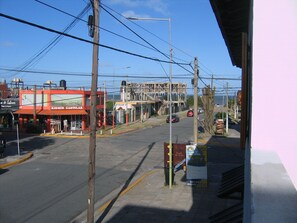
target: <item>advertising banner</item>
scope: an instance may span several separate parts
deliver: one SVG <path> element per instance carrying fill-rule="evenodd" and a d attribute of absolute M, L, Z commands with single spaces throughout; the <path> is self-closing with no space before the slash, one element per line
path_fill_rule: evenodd
<path fill-rule="evenodd" d="M 207 180 L 207 157 L 206 146 L 188 145 L 186 147 L 186 159 L 187 173 L 186 171 L 187 184 L 193 185 L 194 184 L 198 184 L 202 180 Z"/>
<path fill-rule="evenodd" d="M 21 97 L 22 103 L 21 102 L 22 108 L 29 107 L 33 107 L 34 105 L 34 94 L 22 94 L 22 99 Z M 43 106 L 47 106 L 47 95 L 41 94 L 36 94 L 36 106 L 39 107 Z"/>
<path fill-rule="evenodd" d="M 51 109 L 55 110 L 56 109 L 82 109 L 82 105 L 83 97 L 81 94 L 52 94 L 51 97 Z"/>

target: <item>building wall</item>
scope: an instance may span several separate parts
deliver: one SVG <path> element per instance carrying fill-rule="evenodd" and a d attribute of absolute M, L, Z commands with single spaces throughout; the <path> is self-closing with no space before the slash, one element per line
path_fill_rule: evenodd
<path fill-rule="evenodd" d="M 1 81 L 0 86 L 0 98 L 5 99 L 9 96 L 8 88 L 6 83 L 2 83 Z"/>
<path fill-rule="evenodd" d="M 297 2 L 293 0 L 284 0 L 278 1 L 263 0 L 259 1 L 254 1 L 254 20 L 253 43 L 253 65 L 252 128 L 252 139 L 251 144 L 253 149 L 268 151 L 274 151 L 280 157 L 296 188 L 297 188 L 297 173 L 296 169 L 297 157 L 297 132 L 296 125 L 297 103 L 296 97 L 297 95 Z"/>
<path fill-rule="evenodd" d="M 297 222 L 297 173 L 296 169 L 297 157 L 297 131 L 296 126 L 297 102 L 296 98 L 297 94 L 297 2 L 294 0 L 262 0 L 260 1 L 254 1 L 253 19 L 252 78 L 252 108 L 251 131 L 251 176 L 252 222 Z"/>

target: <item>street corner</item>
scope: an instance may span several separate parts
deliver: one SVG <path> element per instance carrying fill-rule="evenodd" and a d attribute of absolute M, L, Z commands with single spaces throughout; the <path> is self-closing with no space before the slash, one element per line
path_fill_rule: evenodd
<path fill-rule="evenodd" d="M 33 153 L 31 152 L 27 152 L 21 155 L 10 156 L 6 157 L 1 160 L 0 161 L 0 169 L 4 169 L 12 166 L 17 165 L 24 162 L 32 157 L 33 157 Z"/>

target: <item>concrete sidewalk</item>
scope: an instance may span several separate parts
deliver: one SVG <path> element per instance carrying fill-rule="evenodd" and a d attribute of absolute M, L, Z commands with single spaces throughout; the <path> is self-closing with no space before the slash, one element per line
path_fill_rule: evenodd
<path fill-rule="evenodd" d="M 130 185 L 109 195 L 108 198 L 99 201 L 95 206 L 95 216 L 96 222 L 153 222 L 210 222 L 209 217 L 234 205 L 242 202 L 239 194 L 235 194 L 232 199 L 222 199 L 217 196 L 218 191 L 221 184 L 222 173 L 243 164 L 244 156 L 243 152 L 239 148 L 239 133 L 234 130 L 230 130 L 232 137 L 210 137 L 207 143 L 208 151 L 208 186 L 188 186 L 186 180 L 186 174 L 183 170 L 177 171 L 174 180 L 175 182 L 171 189 L 164 185 L 165 181 L 164 169 L 160 167 L 152 170 L 134 180 Z M 71 221 L 73 223 L 86 222 L 86 211 Z"/>

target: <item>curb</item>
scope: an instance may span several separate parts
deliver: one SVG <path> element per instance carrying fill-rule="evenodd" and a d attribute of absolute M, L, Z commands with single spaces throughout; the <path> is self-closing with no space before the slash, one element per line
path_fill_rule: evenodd
<path fill-rule="evenodd" d="M 1 169 L 13 166 L 21 163 L 27 160 L 33 156 L 33 153 L 31 152 L 30 151 L 27 155 L 22 158 L 15 161 L 9 162 L 4 164 L 0 164 L 0 167 Z"/>

